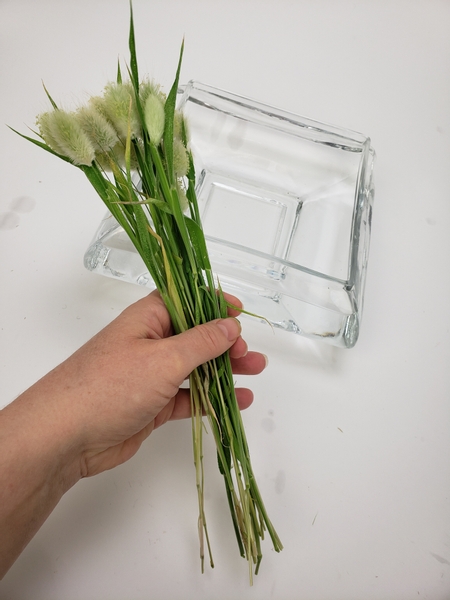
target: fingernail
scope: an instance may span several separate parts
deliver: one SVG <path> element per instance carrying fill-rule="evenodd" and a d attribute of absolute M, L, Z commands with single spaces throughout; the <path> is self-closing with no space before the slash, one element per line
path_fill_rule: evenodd
<path fill-rule="evenodd" d="M 263 354 L 263 356 L 265 360 L 265 368 L 267 367 L 269 363 L 269 359 L 267 355 Z"/>
<path fill-rule="evenodd" d="M 233 341 L 237 339 L 241 332 L 241 324 L 237 319 L 233 318 L 227 318 L 221 320 L 217 322 L 218 327 L 223 331 L 229 341 Z"/>

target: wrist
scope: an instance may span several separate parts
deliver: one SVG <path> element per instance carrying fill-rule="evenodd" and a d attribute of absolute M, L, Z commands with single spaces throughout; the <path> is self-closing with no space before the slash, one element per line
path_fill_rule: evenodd
<path fill-rule="evenodd" d="M 35 471 L 36 477 L 54 482 L 61 496 L 81 478 L 79 433 L 69 408 L 70 400 L 60 387 L 55 387 L 49 374 L 22 394 L 1 412 L 10 438 L 10 443 L 14 450 L 11 455 L 20 457 L 20 464 Z"/>

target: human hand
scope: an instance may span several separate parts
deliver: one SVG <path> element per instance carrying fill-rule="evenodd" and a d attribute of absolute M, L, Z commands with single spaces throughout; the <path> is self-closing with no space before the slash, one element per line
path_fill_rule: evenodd
<path fill-rule="evenodd" d="M 65 432 L 73 448 L 78 447 L 80 476 L 90 476 L 119 465 L 133 456 L 143 442 L 153 430 L 170 420 L 190 416 L 189 390 L 179 388 L 194 368 L 230 349 L 233 371 L 237 374 L 257 374 L 265 368 L 266 360 L 261 353 L 247 351 L 247 345 L 240 336 L 240 323 L 233 318 L 219 320 L 202 325 L 179 335 L 173 335 L 169 315 L 159 294 L 154 292 L 127 309 L 114 321 L 36 385 L 40 397 L 45 399 L 46 411 L 52 409 L 56 419 L 63 417 L 65 423 L 59 422 L 54 428 Z M 249 389 L 236 389 L 240 409 L 248 407 L 254 397 Z M 228 300 L 236 306 L 242 306 L 237 298 L 229 296 Z M 230 309 L 230 317 L 238 316 L 239 311 Z"/>
<path fill-rule="evenodd" d="M 229 350 L 235 374 L 257 374 L 264 369 L 267 360 L 261 353 L 247 351 L 247 346 L 240 335 L 240 323 L 234 318 L 221 319 L 199 326 L 179 335 L 173 335 L 169 315 L 159 294 L 154 292 L 128 308 L 111 323 L 64 362 L 40 380 L 0 412 L 0 540 L 0 578 L 4 575 L 65 493 L 82 477 L 96 474 L 119 465 L 133 456 L 147 436 L 156 428 L 170 420 L 190 416 L 189 390 L 179 388 L 191 372 L 198 366 Z M 246 408 L 252 403 L 253 395 L 249 389 L 236 389 L 239 408 Z M 227 296 L 231 304 L 241 306 L 238 299 Z M 229 310 L 230 317 L 238 316 L 239 310 Z"/>

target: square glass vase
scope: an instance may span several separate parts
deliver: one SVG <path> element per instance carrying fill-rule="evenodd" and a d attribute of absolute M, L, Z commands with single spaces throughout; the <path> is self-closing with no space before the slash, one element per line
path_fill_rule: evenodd
<path fill-rule="evenodd" d="M 368 137 L 362 134 L 310 120 L 192 80 L 180 90 L 178 105 L 187 117 L 197 179 L 197 195 L 213 270 L 223 289 L 238 296 L 248 311 L 264 317 L 276 327 L 345 348 L 354 347 L 359 335 L 369 248 L 372 208 L 374 199 L 373 168 L 375 154 Z M 154 284 L 141 259 L 124 232 L 111 215 L 106 214 L 84 256 L 84 264 L 88 270 L 153 289 Z"/>

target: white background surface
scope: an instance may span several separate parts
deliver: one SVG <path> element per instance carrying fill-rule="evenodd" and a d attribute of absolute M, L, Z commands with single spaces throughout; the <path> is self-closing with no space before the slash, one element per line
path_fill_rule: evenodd
<path fill-rule="evenodd" d="M 197 557 L 196 502 L 189 422 L 171 424 L 153 434 L 133 460 L 118 469 L 75 485 L 0 584 L 1 600 L 247 599 L 312 600 L 442 600 L 450 598 L 450 85 L 450 2 L 443 0 L 406 1 L 284 0 L 268 1 L 134 0 L 140 69 L 170 87 L 182 36 L 187 36 L 182 81 L 196 79 L 313 118 L 370 134 L 377 153 L 375 206 L 364 315 L 360 340 L 352 351 L 335 349 L 244 320 L 244 331 L 250 346 L 270 355 L 269 369 L 250 382 L 257 400 L 244 416 L 254 465 L 266 504 L 286 549 L 278 556 L 266 540 L 261 570 L 252 589 L 248 587 L 246 565 L 237 552 L 212 449 L 207 459 L 208 491 L 207 504 L 216 568 L 201 576 Z M 61 105 L 71 107 L 115 77 L 117 56 L 127 58 L 128 3 L 124 0 L 0 0 L 0 322 L 1 405 L 5 405 L 78 347 L 145 291 L 85 271 L 81 259 L 104 210 L 80 172 L 15 137 L 3 123 L 24 130 L 47 105 L 41 79 Z"/>

